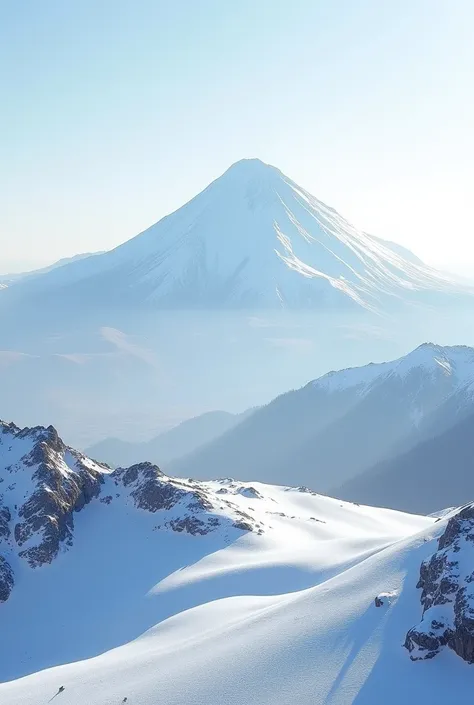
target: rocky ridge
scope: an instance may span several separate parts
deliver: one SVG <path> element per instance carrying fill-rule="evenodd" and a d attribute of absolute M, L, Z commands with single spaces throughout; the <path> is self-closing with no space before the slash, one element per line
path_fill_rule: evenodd
<path fill-rule="evenodd" d="M 434 658 L 446 645 L 452 649 L 456 654 L 469 663 L 474 663 L 474 502 L 464 507 L 449 519 L 444 532 L 439 539 L 437 551 L 421 564 L 419 581 L 416 588 L 422 588 L 421 601 L 423 612 L 421 622 L 409 630 L 406 637 L 405 646 L 410 651 L 410 658 L 415 661 Z"/>
<path fill-rule="evenodd" d="M 167 477 L 157 466 L 147 462 L 112 471 L 107 465 L 94 461 L 63 443 L 54 426 L 19 429 L 15 424 L 0 422 L 0 604 L 8 599 L 14 586 L 17 566 L 25 562 L 29 568 L 36 569 L 53 562 L 61 551 L 70 550 L 74 541 L 74 513 L 82 510 L 94 499 L 106 507 L 116 502 L 125 502 L 139 510 L 158 515 L 160 520 L 154 528 L 203 536 L 222 527 L 243 531 L 263 532 L 263 525 L 228 497 L 219 496 L 212 485 L 196 481 Z M 244 491 L 240 486 L 227 490 L 230 495 Z"/>
<path fill-rule="evenodd" d="M 10 423 L 0 422 L 0 602 L 8 598 L 14 583 L 14 564 L 19 560 L 24 561 L 33 569 L 53 561 L 61 550 L 72 545 L 74 524 L 73 513 L 79 511 L 94 498 L 98 496 L 107 467 L 91 461 L 80 453 L 66 446 L 52 426 L 21 429 Z"/>

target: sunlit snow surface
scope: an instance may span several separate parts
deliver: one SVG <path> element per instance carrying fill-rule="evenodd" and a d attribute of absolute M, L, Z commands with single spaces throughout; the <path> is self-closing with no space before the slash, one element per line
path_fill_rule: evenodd
<path fill-rule="evenodd" d="M 65 688 L 55 702 L 71 705 L 110 705 L 127 699 L 127 704 L 206 705 L 350 703 L 364 704 L 415 702 L 423 695 L 432 703 L 461 702 L 452 699 L 454 678 L 460 693 L 473 683 L 470 668 L 450 653 L 444 653 L 432 663 L 414 664 L 402 646 L 406 632 L 421 612 L 416 586 L 421 560 L 432 552 L 446 521 L 354 505 L 298 489 L 225 481 L 205 483 L 208 490 L 231 501 L 262 523 L 263 535 L 223 530 L 201 537 L 179 534 L 160 527 L 160 516 L 136 509 L 120 497 L 109 505 L 95 500 L 76 516 L 74 545 L 49 566 L 22 574 L 9 601 L 1 606 L 3 641 L 1 664 L 3 680 L 50 666 L 76 661 L 0 685 L 1 705 L 36 705 L 52 698 L 62 684 Z M 376 595 L 391 595 L 381 609 L 374 606 Z"/>

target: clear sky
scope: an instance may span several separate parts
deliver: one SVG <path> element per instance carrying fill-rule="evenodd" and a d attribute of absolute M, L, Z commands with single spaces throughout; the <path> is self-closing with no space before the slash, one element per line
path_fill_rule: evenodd
<path fill-rule="evenodd" d="M 134 235 L 186 201 L 241 157 L 258 157 L 274 165 L 363 229 L 406 244 L 430 263 L 474 270 L 474 234 L 471 214 L 474 178 L 474 1 L 468 0 L 113 0 L 0 0 L 0 272 L 36 266 L 80 252 L 108 249 Z"/>

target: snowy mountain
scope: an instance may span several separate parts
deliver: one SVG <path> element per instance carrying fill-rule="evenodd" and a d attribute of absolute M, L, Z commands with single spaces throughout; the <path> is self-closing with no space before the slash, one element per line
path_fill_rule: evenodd
<path fill-rule="evenodd" d="M 261 408 L 236 427 L 205 447 L 171 464 L 170 469 L 175 474 L 200 478 L 215 477 L 222 473 L 242 479 L 295 485 L 304 484 L 318 491 L 337 494 L 341 485 L 384 459 L 391 458 L 412 447 L 422 440 L 439 434 L 473 411 L 474 371 L 474 349 L 462 346 L 448 347 L 424 344 L 399 360 L 329 373 L 300 389 L 283 395 Z M 384 487 L 385 504 L 389 504 L 389 490 Z"/>
<path fill-rule="evenodd" d="M 260 524 L 225 497 L 218 496 L 200 483 L 168 478 L 155 466 L 147 462 L 113 471 L 65 445 L 52 426 L 22 429 L 0 421 L 0 540 L 2 560 L 0 564 L 0 600 L 7 601 L 14 587 L 17 571 L 20 576 L 25 565 L 35 569 L 51 563 L 74 544 L 74 513 L 80 511 L 95 498 L 107 505 L 118 500 L 152 513 L 166 509 L 162 526 L 174 531 L 196 534 L 207 534 L 227 523 L 239 530 L 261 530 Z"/>
<path fill-rule="evenodd" d="M 97 457 L 113 467 L 120 465 L 129 465 L 141 462 L 145 459 L 163 466 L 171 461 L 194 451 L 199 447 L 212 441 L 238 424 L 254 411 L 250 410 L 241 414 L 232 414 L 228 412 L 220 411 L 209 412 L 185 421 L 146 442 L 134 442 L 113 438 L 107 438 L 85 449 L 85 454 L 90 457 Z"/>
<path fill-rule="evenodd" d="M 461 415 L 461 419 L 448 429 L 418 443 L 414 448 L 381 462 L 334 490 L 336 494 L 344 499 L 420 513 L 434 512 L 445 506 L 457 506 L 474 496 L 474 476 L 473 472 L 474 442 L 474 410 L 467 416 Z"/>
<path fill-rule="evenodd" d="M 471 575 L 473 567 L 474 506 L 470 505 L 439 518 L 419 516 L 334 500 L 303 488 L 243 483 L 229 479 L 205 482 L 169 478 L 148 462 L 112 471 L 64 445 L 53 428 L 22 429 L 3 423 L 0 434 L 0 475 L 2 490 L 0 517 L 0 612 L 5 636 L 0 653 L 0 700 L 3 705 L 34 705 L 54 699 L 65 705 L 127 703 L 181 705 L 206 704 L 303 705 L 371 705 L 382 700 L 389 705 L 426 699 L 433 705 L 462 705 L 472 687 L 472 675 L 465 662 L 472 662 L 473 648 Z M 433 659 L 445 646 L 448 653 Z"/>
<path fill-rule="evenodd" d="M 473 507 L 438 519 L 361 506 L 321 496 L 304 489 L 223 480 L 203 483 L 173 480 L 148 463 L 112 472 L 64 446 L 53 429 L 20 429 L 3 423 L 0 454 L 6 506 L 15 500 L 9 520 L 2 516 L 11 534 L 2 533 L 1 561 L 3 582 L 15 580 L 10 596 L 0 606 L 4 635 L 0 663 L 0 700 L 3 705 L 33 705 L 54 700 L 65 705 L 109 705 L 113 703 L 187 705 L 205 702 L 209 705 L 291 705 L 341 705 L 429 701 L 433 705 L 462 705 L 472 688 L 472 674 L 465 661 L 472 659 L 471 594 Z M 32 529 L 29 547 L 44 543 L 44 522 L 55 525 L 56 507 L 61 506 L 69 517 L 57 551 L 47 553 L 48 560 L 34 565 L 18 552 L 16 524 L 23 524 L 24 506 L 42 491 L 45 511 Z M 423 664 L 412 660 L 435 655 L 446 643 L 448 652 Z M 87 477 L 91 490 L 76 504 Z"/>
<path fill-rule="evenodd" d="M 382 311 L 407 302 L 436 303 L 471 293 L 447 277 L 425 266 L 413 255 L 401 247 L 358 231 L 334 210 L 321 202 L 275 168 L 255 159 L 239 161 L 191 201 L 147 230 L 110 252 L 66 265 L 22 283 L 9 292 L 13 301 L 42 296 L 45 301 L 61 304 L 115 308 L 138 305 L 147 308 L 217 309 L 298 308 L 359 308 Z"/>

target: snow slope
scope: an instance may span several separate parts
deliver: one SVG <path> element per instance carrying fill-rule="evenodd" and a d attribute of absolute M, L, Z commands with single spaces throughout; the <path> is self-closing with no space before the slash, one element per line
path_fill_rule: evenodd
<path fill-rule="evenodd" d="M 420 619 L 420 594 L 415 588 L 421 562 L 436 550 L 435 538 L 442 533 L 447 522 L 356 506 L 294 490 L 255 485 L 263 499 L 245 497 L 245 491 L 222 482 L 220 488 L 235 491 L 246 507 L 252 500 L 257 511 L 265 514 L 275 508 L 295 513 L 295 519 L 272 516 L 266 534 L 242 536 L 234 543 L 196 548 L 170 566 L 172 551 L 158 551 L 159 543 L 169 535 L 155 534 L 152 544 L 144 543 L 146 525 L 134 516 L 135 533 L 130 537 L 131 521 L 119 530 L 121 515 L 113 519 L 115 540 L 139 540 L 144 549 L 140 557 L 127 550 L 126 567 L 110 575 L 110 537 L 104 533 L 105 524 L 81 527 L 81 541 L 85 541 L 96 566 L 101 565 L 105 591 L 98 591 L 99 578 L 87 569 L 86 551 L 71 559 L 81 563 L 59 590 L 57 584 L 73 568 L 59 563 L 45 571 L 47 586 L 55 595 L 48 598 L 45 585 L 39 600 L 60 600 L 56 610 L 48 612 L 53 631 L 43 635 L 43 647 L 68 660 L 74 650 L 74 641 L 96 643 L 101 626 L 116 632 L 134 620 L 140 633 L 147 621 L 138 619 L 147 606 L 150 628 L 134 640 L 91 659 L 49 669 L 0 686 L 0 701 L 6 705 L 36 705 L 49 700 L 64 686 L 57 702 L 69 705 L 111 705 L 115 703 L 185 705 L 204 703 L 208 705 L 287 705 L 291 704 L 366 705 L 429 702 L 433 705 L 460 705 L 472 690 L 473 670 L 448 650 L 431 661 L 414 663 L 403 645 L 407 631 Z M 167 613 L 163 604 L 173 606 L 174 617 L 159 621 Z M 23 648 L 34 649 L 35 631 Z M 384 604 L 377 609 L 373 600 L 378 594 Z M 308 518 L 315 514 L 324 524 Z M 160 565 L 166 555 L 167 569 Z"/>
<path fill-rule="evenodd" d="M 34 570 L 24 565 L 16 566 L 16 583 L 9 600 L 1 606 L 3 628 L 10 634 L 8 646 L 0 661 L 0 678 L 4 680 L 57 664 L 91 657 L 127 642 L 165 618 L 194 606 L 220 598 L 239 595 L 275 595 L 307 588 L 343 570 L 402 536 L 434 520 L 348 504 L 295 489 L 221 481 L 200 484 L 207 496 L 218 501 L 213 516 L 222 518 L 215 529 L 201 534 L 172 528 L 172 523 L 188 515 L 186 504 L 180 503 L 168 511 L 150 512 L 132 505 L 129 494 L 116 486 L 111 475 L 103 486 L 100 497 L 75 516 L 73 544 L 50 564 Z M 237 518 L 240 511 L 248 520 L 244 531 L 225 519 L 232 514 Z"/>
<path fill-rule="evenodd" d="M 333 209 L 321 202 L 275 168 L 255 159 L 238 161 L 191 201 L 147 230 L 110 252 L 66 265 L 15 287 L 8 295 L 21 298 L 44 295 L 52 302 L 61 290 L 61 301 L 110 306 L 138 305 L 157 308 L 307 308 L 360 307 L 371 310 L 384 310 L 404 302 L 434 303 L 448 296 L 472 294 L 445 275 L 428 268 L 401 248 L 357 230 Z"/>
<path fill-rule="evenodd" d="M 0 651 L 0 702 L 4 705 L 35 705 L 53 700 L 64 705 L 111 705 L 115 703 L 183 705 L 242 705 L 326 704 L 331 705 L 419 702 L 461 704 L 472 687 L 472 670 L 448 649 L 431 661 L 413 662 L 403 643 L 421 617 L 420 593 L 415 589 L 422 561 L 437 553 L 436 539 L 445 532 L 453 537 L 449 516 L 439 519 L 362 506 L 322 496 L 304 488 L 242 483 L 227 479 L 205 482 L 168 478 L 146 463 L 111 472 L 64 446 L 53 429 L 20 429 L 3 423 L 2 478 L 14 474 L 18 486 L 3 493 L 4 507 L 13 496 L 17 503 L 48 488 L 53 478 L 60 481 L 54 492 L 58 497 L 77 499 L 70 474 L 78 471 L 97 481 L 92 491 L 68 518 L 69 533 L 49 560 L 34 566 L 20 554 L 14 562 L 15 584 L 10 596 L 0 606 L 3 636 Z M 12 558 L 16 526 L 6 548 L 0 516 L 0 553 Z M 71 454 L 78 467 L 62 464 Z M 460 526 L 466 536 L 465 517 Z"/>

